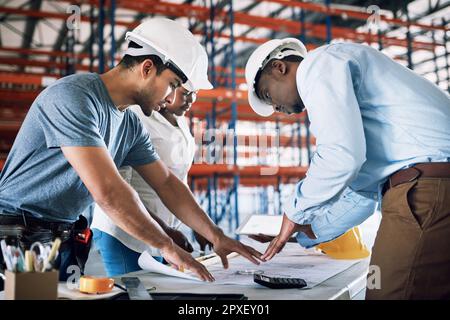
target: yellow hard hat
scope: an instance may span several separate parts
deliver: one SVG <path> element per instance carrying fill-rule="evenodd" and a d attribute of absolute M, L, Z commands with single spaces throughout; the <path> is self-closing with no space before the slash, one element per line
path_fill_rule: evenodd
<path fill-rule="evenodd" d="M 370 254 L 370 252 L 362 241 L 359 229 L 359 227 L 354 227 L 339 237 L 331 241 L 319 244 L 315 248 L 321 251 L 327 255 L 335 259 L 360 259 L 368 257 Z"/>

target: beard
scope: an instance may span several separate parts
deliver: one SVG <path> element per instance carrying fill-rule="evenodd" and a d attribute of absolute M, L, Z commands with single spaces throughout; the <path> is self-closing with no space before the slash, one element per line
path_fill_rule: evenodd
<path fill-rule="evenodd" d="M 135 98 L 135 103 L 140 106 L 141 109 L 145 116 L 149 117 L 150 116 L 151 116 L 154 109 L 154 105 L 153 107 L 150 102 L 154 100 L 152 95 L 150 94 L 146 94 L 142 92 L 139 92 Z"/>
<path fill-rule="evenodd" d="M 182 110 L 177 110 L 179 111 L 174 112 L 175 115 L 180 117 L 184 116 L 186 112 Z"/>
<path fill-rule="evenodd" d="M 150 117 L 152 114 L 153 110 L 152 110 L 145 108 L 143 108 L 140 104 L 141 109 L 145 116 Z"/>
<path fill-rule="evenodd" d="M 299 104 L 293 106 L 293 112 L 297 114 L 298 114 L 304 111 L 305 107 L 302 105 L 297 105 Z"/>
<path fill-rule="evenodd" d="M 302 101 L 300 100 L 296 102 L 292 107 L 293 113 L 299 114 L 300 113 L 304 111 L 305 109 L 305 107 Z"/>

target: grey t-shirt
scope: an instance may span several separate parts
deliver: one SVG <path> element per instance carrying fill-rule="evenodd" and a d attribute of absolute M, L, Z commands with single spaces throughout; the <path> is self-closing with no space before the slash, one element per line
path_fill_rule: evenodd
<path fill-rule="evenodd" d="M 117 167 L 142 165 L 153 162 L 159 158 L 151 143 L 150 138 L 136 114 L 130 111 L 122 112 L 115 107 L 101 79 L 98 74 L 81 74 L 64 77 L 41 92 L 32 105 L 17 136 L 0 176 L 0 214 L 16 215 L 27 214 L 35 217 L 53 221 L 73 222 L 94 201 L 89 192 L 75 171 L 64 157 L 60 147 L 65 146 L 91 146 L 106 147 Z"/>

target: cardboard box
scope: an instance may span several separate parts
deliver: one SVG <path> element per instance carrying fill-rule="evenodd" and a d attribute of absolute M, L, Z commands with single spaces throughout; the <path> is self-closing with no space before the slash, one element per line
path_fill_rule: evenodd
<path fill-rule="evenodd" d="M 5 282 L 5 300 L 56 300 L 57 296 L 59 273 L 57 270 L 52 271 L 40 273 L 41 272 L 33 272 L 15 273 L 8 271 L 5 272 L 6 279 Z"/>

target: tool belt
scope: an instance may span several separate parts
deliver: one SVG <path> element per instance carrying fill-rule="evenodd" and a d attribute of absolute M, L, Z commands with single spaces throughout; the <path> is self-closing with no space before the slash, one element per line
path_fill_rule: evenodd
<path fill-rule="evenodd" d="M 10 216 L 0 215 L 0 238 L 4 238 L 14 242 L 14 237 L 18 242 L 18 246 L 22 242 L 24 247 L 27 247 L 27 244 L 32 242 L 39 241 L 44 244 L 53 241 L 54 237 L 60 237 L 63 243 L 70 237 L 73 223 L 64 223 L 52 222 L 39 219 L 21 216 Z"/>
<path fill-rule="evenodd" d="M 392 174 L 384 185 L 382 190 L 383 195 L 391 188 L 407 182 L 410 182 L 416 179 L 421 178 L 450 178 L 450 162 L 430 162 L 428 163 L 420 163 L 408 168 L 400 170 Z"/>
<path fill-rule="evenodd" d="M 82 273 L 88 257 L 90 249 L 92 237 L 92 232 L 89 228 L 88 221 L 84 216 L 80 215 L 78 220 L 74 223 L 54 222 L 20 215 L 15 216 L 0 215 L 0 239 L 5 239 L 8 244 L 19 246 L 24 250 L 28 250 L 34 242 L 38 241 L 44 244 L 52 242 L 58 236 L 62 242 L 59 252 L 61 253 L 65 252 L 63 262 L 60 254 L 56 262 L 56 266 L 66 268 L 66 265 L 78 265 Z M 64 272 L 67 270 L 59 270 Z"/>

